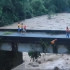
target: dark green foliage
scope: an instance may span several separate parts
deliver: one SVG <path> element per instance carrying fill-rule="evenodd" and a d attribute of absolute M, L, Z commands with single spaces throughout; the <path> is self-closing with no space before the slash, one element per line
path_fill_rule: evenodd
<path fill-rule="evenodd" d="M 0 26 L 2 26 L 10 24 L 14 22 L 15 22 L 26 19 L 26 18 L 30 18 L 35 16 L 39 16 L 47 14 L 48 14 L 50 19 L 51 15 L 51 14 L 55 13 L 64 12 L 70 12 L 70 0 L 0 0 Z"/>
<path fill-rule="evenodd" d="M 40 44 L 42 48 L 43 53 L 46 53 L 47 52 L 47 48 L 48 48 L 50 44 L 49 43 L 44 41 L 41 39 Z"/>
<path fill-rule="evenodd" d="M 31 5 L 33 10 L 33 14 L 36 16 L 42 15 L 48 12 L 47 11 L 47 10 L 44 5 L 44 1 L 42 0 L 32 0 Z"/>
<path fill-rule="evenodd" d="M 40 56 L 41 56 L 40 52 L 36 51 L 31 51 L 27 53 L 29 54 L 28 55 L 32 58 L 33 58 L 33 62 L 35 58 L 36 59 Z"/>

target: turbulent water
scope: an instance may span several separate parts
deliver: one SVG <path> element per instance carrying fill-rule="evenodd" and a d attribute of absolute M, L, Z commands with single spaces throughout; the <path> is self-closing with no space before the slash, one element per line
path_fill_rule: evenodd
<path fill-rule="evenodd" d="M 26 21 L 21 21 L 21 23 L 25 24 L 27 27 L 27 29 L 31 29 L 44 30 L 66 30 L 66 27 L 69 26 L 70 28 L 70 13 L 60 13 L 52 15 L 52 19 L 49 20 L 47 15 L 36 17 L 29 19 L 24 20 Z M 6 28 L 11 29 L 9 28 L 13 29 L 14 27 L 14 29 L 18 27 L 16 22 L 15 24 L 14 22 L 14 24 L 7 26 L 1 28 Z"/>

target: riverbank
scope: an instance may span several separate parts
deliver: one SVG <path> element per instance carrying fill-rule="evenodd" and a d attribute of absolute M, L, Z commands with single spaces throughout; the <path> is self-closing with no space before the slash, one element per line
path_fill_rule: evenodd
<path fill-rule="evenodd" d="M 30 29 L 37 30 L 35 29 L 40 30 L 65 30 L 67 25 L 68 26 L 70 27 L 70 13 L 57 13 L 59 14 L 55 14 L 51 16 L 51 19 L 48 19 L 48 15 L 46 15 L 30 18 L 32 19 L 27 19 L 23 21 L 19 22 L 22 23 L 27 26 L 27 29 Z M 0 27 L 1 28 L 7 29 L 5 28 L 10 29 L 17 29 L 17 25 L 18 23 L 17 22 L 13 24 L 8 26 Z"/>

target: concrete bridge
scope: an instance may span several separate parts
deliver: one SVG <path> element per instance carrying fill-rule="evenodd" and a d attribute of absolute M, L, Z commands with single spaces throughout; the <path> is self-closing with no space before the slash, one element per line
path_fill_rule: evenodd
<path fill-rule="evenodd" d="M 8 57 L 8 58 L 4 57 L 7 59 L 9 58 L 10 56 L 10 61 L 13 61 L 10 63 L 16 62 L 14 63 L 16 63 L 14 66 L 16 66 L 22 63 L 23 62 L 22 57 L 21 51 L 22 52 L 27 52 L 32 50 L 36 50 L 42 52 L 43 52 L 42 48 L 43 49 L 41 46 L 43 41 L 44 42 L 50 44 L 50 41 L 54 39 L 57 39 L 56 45 L 57 47 L 62 47 L 64 45 L 64 47 L 66 47 L 69 51 L 70 49 L 70 45 L 69 47 L 70 43 L 70 38 L 66 38 L 66 32 L 65 31 L 55 30 L 27 30 L 27 32 L 25 33 L 19 33 L 18 34 L 17 29 L 0 29 L 0 50 L 11 51 L 13 52 L 7 52 L 11 54 L 9 56 L 8 53 L 7 55 L 5 51 L 5 54 L 3 56 L 6 54 L 6 56 Z M 6 67 L 8 66 L 9 69 L 10 66 L 9 61 L 5 62 L 8 63 Z M 67 53 L 63 51 L 66 51 L 62 48 L 61 51 L 62 51 L 64 52 L 62 53 Z M 60 50 L 61 49 L 57 48 L 58 49 L 58 53 L 60 53 Z M 51 49 L 51 44 L 48 49 L 48 50 Z M 53 51 L 49 50 L 51 51 L 47 51 L 53 53 Z M 12 65 L 11 68 L 13 68 L 13 66 L 13 64 L 10 65 Z M 13 58 L 15 58 L 14 62 L 13 59 Z M 23 66 L 22 66 L 23 68 L 25 67 Z"/>
<path fill-rule="evenodd" d="M 32 44 L 34 44 L 34 46 L 36 49 L 35 44 L 38 44 L 36 46 L 41 44 L 41 41 L 44 41 L 49 43 L 50 45 L 50 41 L 54 39 L 57 39 L 57 43 L 56 41 L 57 46 L 61 44 L 63 45 L 70 45 L 70 38 L 66 38 L 66 32 L 65 31 L 55 30 L 27 30 L 27 32 L 25 33 L 19 33 L 18 34 L 17 29 L 0 29 L 0 46 L 5 46 L 4 43 L 9 44 L 6 46 L 11 46 L 11 51 L 17 51 L 20 49 L 18 47 L 20 43 L 24 45 L 23 47 L 27 46 L 25 44 L 29 45 L 29 43 Z M 38 50 L 42 50 L 40 48 L 40 46 Z M 26 48 L 30 48 L 30 49 L 32 48 L 28 47 Z M 25 52 L 27 52 L 26 50 Z M 31 46 L 31 45 L 30 44 L 30 46 Z M 68 47 L 69 47 L 70 46 L 68 46 Z M 3 49 L 4 49 L 4 48 L 3 47 Z M 6 49 L 6 48 L 5 47 L 5 49 Z M 8 50 L 9 50 L 9 49 L 8 48 Z"/>

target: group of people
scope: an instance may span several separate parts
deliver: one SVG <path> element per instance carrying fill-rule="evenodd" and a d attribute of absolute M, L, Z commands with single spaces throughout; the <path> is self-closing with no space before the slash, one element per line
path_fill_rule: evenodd
<path fill-rule="evenodd" d="M 18 23 L 18 32 L 22 32 L 20 33 L 26 32 L 26 25 L 23 25 L 23 23 Z"/>

